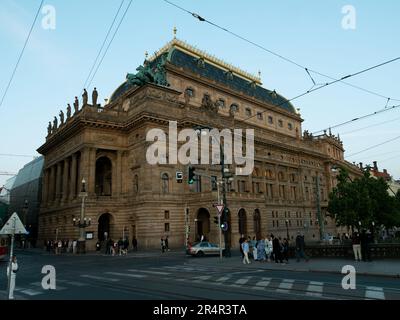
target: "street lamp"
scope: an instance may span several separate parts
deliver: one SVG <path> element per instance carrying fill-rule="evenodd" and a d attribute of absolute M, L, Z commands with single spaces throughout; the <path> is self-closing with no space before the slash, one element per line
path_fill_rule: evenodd
<path fill-rule="evenodd" d="M 80 231 L 80 237 L 79 237 L 77 245 L 78 249 L 78 253 L 82 253 L 82 254 L 86 252 L 85 232 L 85 228 L 91 225 L 91 218 L 86 219 L 84 209 L 85 211 L 85 199 L 88 195 L 86 191 L 86 182 L 84 178 L 82 180 L 82 187 L 81 191 L 79 195 L 82 199 L 81 210 L 80 218 L 76 219 L 77 218 L 73 218 L 73 225 L 78 227 Z"/>

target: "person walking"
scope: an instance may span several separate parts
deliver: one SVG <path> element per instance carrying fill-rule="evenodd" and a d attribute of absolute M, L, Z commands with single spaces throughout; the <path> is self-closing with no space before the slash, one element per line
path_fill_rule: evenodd
<path fill-rule="evenodd" d="M 271 257 L 273 249 L 272 241 L 270 237 L 266 237 L 265 242 L 265 252 L 268 263 L 269 262 L 271 261 Z"/>
<path fill-rule="evenodd" d="M 239 240 L 239 245 L 241 256 L 242 261 L 244 259 L 244 255 L 242 247 L 243 242 L 244 244 L 245 238 L 243 234 L 242 234 L 240 239 Z"/>
<path fill-rule="evenodd" d="M 257 243 L 257 255 L 258 261 L 262 262 L 266 260 L 265 242 L 263 238 L 261 238 Z"/>
<path fill-rule="evenodd" d="M 166 236 L 165 241 L 165 249 L 166 251 L 170 251 L 169 246 L 168 240 L 168 236 Z"/>
<path fill-rule="evenodd" d="M 11 266 L 11 276 L 10 273 L 10 264 L 7 268 L 7 277 L 11 277 L 9 280 L 10 285 L 9 292 L 9 299 L 14 299 L 14 292 L 16 280 L 16 274 L 18 271 L 18 265 L 16 256 L 15 255 L 12 257 Z"/>
<path fill-rule="evenodd" d="M 165 241 L 163 237 L 161 239 L 161 250 L 163 254 L 165 251 Z"/>
<path fill-rule="evenodd" d="M 275 260 L 275 263 L 283 263 L 281 252 L 281 245 L 279 240 L 276 236 L 275 238 L 272 234 L 271 238 L 274 240 L 272 240 L 273 246 L 273 252 Z"/>
<path fill-rule="evenodd" d="M 289 243 L 287 239 L 285 237 L 282 244 L 282 259 L 283 259 L 287 262 L 285 263 L 289 263 L 288 259 L 289 251 Z"/>
<path fill-rule="evenodd" d="M 248 259 L 249 248 L 249 244 L 247 239 L 245 239 L 245 240 L 242 244 L 242 248 L 244 256 L 243 260 L 243 264 L 250 264 L 249 257 Z"/>
<path fill-rule="evenodd" d="M 133 250 L 136 251 L 137 251 L 138 247 L 138 243 L 136 237 L 134 236 L 132 240 Z"/>
<path fill-rule="evenodd" d="M 355 261 L 361 261 L 362 257 L 361 252 L 361 244 L 360 237 L 357 231 L 353 235 L 352 241 L 352 245 L 354 254 Z"/>
<path fill-rule="evenodd" d="M 257 242 L 256 237 L 253 237 L 253 240 L 250 242 L 251 244 L 252 251 L 254 260 L 257 261 L 258 259 L 257 252 L 258 254 L 257 249 Z"/>
<path fill-rule="evenodd" d="M 308 258 L 305 254 L 305 243 L 304 236 L 300 234 L 300 232 L 299 231 L 296 237 L 296 254 L 297 262 L 299 262 L 301 257 L 302 258 L 303 258 L 308 262 L 309 259 Z"/>

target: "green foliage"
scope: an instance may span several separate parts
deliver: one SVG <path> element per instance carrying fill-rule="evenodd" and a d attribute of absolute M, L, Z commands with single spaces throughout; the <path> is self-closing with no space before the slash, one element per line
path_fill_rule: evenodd
<path fill-rule="evenodd" d="M 369 169 L 365 170 L 362 177 L 352 180 L 346 170 L 340 169 L 338 177 L 338 184 L 329 195 L 328 211 L 332 217 L 334 217 L 338 226 L 358 227 L 360 220 L 362 226 L 369 229 L 374 221 L 376 227 L 383 225 L 387 228 L 400 225 L 400 192 L 397 193 L 395 197 L 389 195 L 387 182 L 381 178 L 377 179 L 370 176 Z"/>

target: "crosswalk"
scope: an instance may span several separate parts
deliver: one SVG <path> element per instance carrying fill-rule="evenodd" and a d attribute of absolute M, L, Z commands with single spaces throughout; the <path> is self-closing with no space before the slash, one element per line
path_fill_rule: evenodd
<path fill-rule="evenodd" d="M 274 292 L 277 294 L 277 299 L 279 299 L 279 294 L 300 296 L 300 299 L 345 299 L 346 297 L 358 299 L 375 300 L 393 299 L 393 291 L 397 296 L 397 300 L 400 296 L 400 289 L 393 289 L 389 298 L 386 292 L 387 288 L 372 286 L 359 286 L 356 291 L 351 292 L 347 290 L 342 289 L 340 284 L 327 283 L 316 281 L 309 281 L 297 279 L 291 279 L 271 277 L 265 277 L 265 270 L 255 270 L 252 274 L 239 272 L 226 273 L 217 267 L 208 266 L 168 265 L 148 268 L 142 270 L 138 268 L 114 271 L 92 272 L 82 274 L 73 280 L 57 280 L 56 292 L 88 286 L 95 286 L 102 283 L 114 285 L 118 288 L 119 283 L 124 283 L 127 281 L 151 281 L 157 280 L 170 281 L 174 281 L 190 286 L 210 287 L 215 286 L 220 290 L 246 290 L 246 292 L 254 292 L 255 296 L 262 298 L 263 294 Z M 34 299 L 50 291 L 43 289 L 40 282 L 33 282 L 26 286 L 15 288 L 16 295 L 22 295 Z"/>

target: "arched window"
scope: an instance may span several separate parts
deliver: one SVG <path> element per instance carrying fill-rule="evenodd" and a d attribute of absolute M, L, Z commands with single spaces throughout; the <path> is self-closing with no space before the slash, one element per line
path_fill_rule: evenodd
<path fill-rule="evenodd" d="M 231 104 L 230 108 L 230 112 L 233 113 L 235 113 L 239 111 L 239 106 L 236 104 Z"/>
<path fill-rule="evenodd" d="M 97 196 L 111 196 L 112 188 L 112 165 L 111 160 L 107 157 L 100 157 L 96 162 L 95 188 Z"/>
<path fill-rule="evenodd" d="M 162 181 L 162 193 L 165 194 L 169 192 L 169 177 L 167 173 L 163 173 L 161 177 Z"/>
<path fill-rule="evenodd" d="M 185 95 L 188 97 L 194 97 L 194 89 L 190 87 L 189 87 L 185 89 Z"/>
<path fill-rule="evenodd" d="M 244 235 L 246 236 L 247 232 L 247 222 L 246 213 L 244 209 L 240 209 L 238 214 L 238 218 L 239 234 Z"/>

